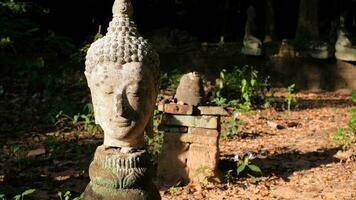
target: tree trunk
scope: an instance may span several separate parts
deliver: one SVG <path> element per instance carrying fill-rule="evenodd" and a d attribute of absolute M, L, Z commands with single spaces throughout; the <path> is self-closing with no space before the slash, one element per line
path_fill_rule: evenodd
<path fill-rule="evenodd" d="M 266 18 L 265 31 L 265 35 L 264 42 L 272 42 L 275 37 L 275 13 L 274 4 L 274 0 L 266 0 Z"/>
<path fill-rule="evenodd" d="M 299 12 L 298 23 L 296 33 L 296 39 L 299 40 L 304 41 L 317 40 L 319 39 L 318 14 L 318 6 L 319 0 L 300 0 Z"/>

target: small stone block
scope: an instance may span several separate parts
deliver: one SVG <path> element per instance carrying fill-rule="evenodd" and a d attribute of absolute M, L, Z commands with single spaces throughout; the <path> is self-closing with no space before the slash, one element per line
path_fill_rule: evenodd
<path fill-rule="evenodd" d="M 213 115 L 228 116 L 229 114 L 223 107 L 219 106 L 199 106 L 198 109 L 199 110 L 201 115 Z"/>
<path fill-rule="evenodd" d="M 190 147 L 188 154 L 188 159 L 187 166 L 189 170 L 189 177 L 191 182 L 195 182 L 198 183 L 208 177 L 215 176 L 216 176 L 217 169 L 218 165 L 219 151 L 217 147 L 215 146 L 207 146 L 200 144 L 191 144 Z"/>
<path fill-rule="evenodd" d="M 160 103 L 157 105 L 157 109 L 162 112 L 164 112 L 164 103 Z"/>
<path fill-rule="evenodd" d="M 166 132 L 164 135 L 164 141 L 168 143 L 172 143 L 175 141 L 177 141 L 185 143 L 200 144 L 210 146 L 217 146 L 218 144 L 218 135 L 217 131 L 212 130 L 208 132 L 210 133 L 201 134 L 181 133 L 172 133 Z"/>
<path fill-rule="evenodd" d="M 164 112 L 167 113 L 174 114 L 178 114 L 191 115 L 193 112 L 193 106 L 189 105 L 172 104 L 165 104 L 164 107 Z"/>
<path fill-rule="evenodd" d="M 214 129 L 197 128 L 193 127 L 189 127 L 188 129 L 188 133 L 191 134 L 204 136 L 215 137 L 219 137 L 219 133 L 218 130 Z"/>
<path fill-rule="evenodd" d="M 186 126 L 191 127 L 204 128 L 217 129 L 218 127 L 218 117 L 214 116 L 196 116 L 176 115 L 168 115 L 164 114 L 162 117 L 162 124 L 167 125 Z"/>
<path fill-rule="evenodd" d="M 187 133 L 188 131 L 188 127 L 182 126 L 171 126 L 159 125 L 158 130 L 161 131 L 167 132 L 182 133 Z"/>

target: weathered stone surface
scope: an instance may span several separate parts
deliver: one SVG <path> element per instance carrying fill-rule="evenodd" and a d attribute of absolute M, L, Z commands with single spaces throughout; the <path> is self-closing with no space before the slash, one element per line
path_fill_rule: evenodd
<path fill-rule="evenodd" d="M 167 141 L 179 141 L 187 143 L 194 143 L 206 145 L 211 146 L 215 146 L 216 148 L 218 141 L 218 132 L 215 130 L 207 130 L 209 131 L 202 133 L 201 131 L 203 130 L 198 130 L 200 131 L 195 134 L 187 133 L 172 133 L 166 132 L 164 136 L 165 137 Z"/>
<path fill-rule="evenodd" d="M 335 55 L 337 59 L 345 61 L 356 61 L 356 48 L 354 47 L 353 46 L 351 40 L 349 39 L 345 30 L 344 18 L 342 16 L 340 19 L 340 27 L 338 31 L 338 37 L 335 46 Z"/>
<path fill-rule="evenodd" d="M 187 153 L 189 149 L 190 144 L 182 142 L 171 137 L 164 137 L 164 142 L 162 146 L 162 153 L 160 154 L 158 168 L 157 172 L 159 180 L 161 180 L 163 184 L 171 186 L 178 183 L 187 184 L 189 181 L 189 176 L 187 166 Z"/>
<path fill-rule="evenodd" d="M 326 42 L 320 41 L 311 41 L 308 45 L 308 53 L 309 53 L 311 57 L 318 59 L 327 59 L 329 57 L 328 44 Z"/>
<path fill-rule="evenodd" d="M 252 6 L 250 6 L 247 10 L 247 18 L 245 26 L 245 34 L 243 42 L 243 46 L 241 52 L 246 55 L 260 56 L 262 53 L 262 48 L 261 50 L 262 43 L 259 39 L 254 36 L 253 35 L 255 31 L 256 27 L 255 22 L 256 13 L 256 9 Z"/>
<path fill-rule="evenodd" d="M 144 139 L 143 135 L 144 129 L 150 118 L 156 102 L 156 97 L 158 93 L 159 69 L 159 63 L 158 56 L 146 39 L 143 39 L 138 32 L 135 23 L 131 18 L 132 12 L 131 0 L 116 0 L 113 9 L 113 20 L 110 22 L 107 34 L 103 38 L 99 39 L 91 45 L 88 51 L 86 59 L 86 69 L 85 74 L 91 91 L 96 123 L 102 127 L 105 135 L 104 140 L 104 144 L 108 146 L 140 148 L 144 146 Z"/>
<path fill-rule="evenodd" d="M 196 116 L 176 115 L 170 115 L 164 114 L 162 117 L 162 121 L 161 123 L 165 125 L 171 125 L 184 126 L 193 127 L 204 128 L 217 129 L 218 127 L 218 117 L 214 116 Z"/>
<path fill-rule="evenodd" d="M 158 170 L 159 177 L 165 185 L 174 185 L 180 181 L 181 183 L 198 182 L 203 180 L 208 177 L 215 176 L 217 172 L 218 157 L 219 153 L 218 142 L 219 134 L 217 130 L 198 128 L 191 128 L 190 126 L 188 133 L 173 133 L 165 132 L 164 137 L 164 142 L 162 148 L 162 152 L 159 159 Z"/>
<path fill-rule="evenodd" d="M 281 44 L 279 48 L 278 56 L 281 57 L 288 58 L 292 58 L 296 56 L 296 53 L 294 47 L 287 39 L 283 39 Z"/>
<path fill-rule="evenodd" d="M 174 126 L 160 125 L 158 128 L 159 131 L 161 131 L 175 133 L 187 133 L 188 131 L 188 127 L 184 126 Z"/>
<path fill-rule="evenodd" d="M 196 72 L 193 72 L 183 75 L 180 81 L 175 97 L 176 98 L 178 102 L 182 102 L 185 104 L 197 106 L 197 105 L 201 105 L 204 101 L 204 90 L 203 85 L 200 74 Z"/>
<path fill-rule="evenodd" d="M 160 199 L 156 197 L 158 192 L 154 187 L 148 185 L 152 185 L 150 174 L 148 168 L 149 158 L 145 150 L 138 150 L 134 152 L 123 153 L 121 149 L 113 148 L 102 145 L 98 147 L 95 153 L 94 159 L 89 168 L 89 174 L 91 181 L 86 190 L 84 199 L 119 199 L 122 197 L 130 197 L 130 199 Z M 142 188 L 146 187 L 148 186 L 149 190 L 143 190 Z"/>
<path fill-rule="evenodd" d="M 193 112 L 193 106 L 191 105 L 187 105 L 171 104 L 165 104 L 164 107 L 164 111 L 165 113 L 174 114 L 178 114 L 191 115 Z"/>
<path fill-rule="evenodd" d="M 198 109 L 200 111 L 200 115 L 213 115 L 228 116 L 229 114 L 223 107 L 219 106 L 199 106 Z"/>
<path fill-rule="evenodd" d="M 189 169 L 189 173 L 190 181 L 198 183 L 206 178 L 216 176 L 218 164 L 219 156 L 219 149 L 215 146 L 208 146 L 200 144 L 197 144 L 193 143 L 195 144 L 191 144 L 189 149 L 188 156 L 187 168 Z"/>

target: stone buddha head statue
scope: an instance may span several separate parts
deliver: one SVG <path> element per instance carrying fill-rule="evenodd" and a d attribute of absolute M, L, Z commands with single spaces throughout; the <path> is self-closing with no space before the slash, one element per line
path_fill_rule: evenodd
<path fill-rule="evenodd" d="M 130 0 L 116 0 L 113 7 L 113 19 L 109 26 L 107 35 L 93 43 L 88 51 L 86 59 L 86 69 L 85 73 L 91 93 L 95 116 L 96 123 L 100 125 L 104 131 L 104 145 L 111 147 L 124 147 L 141 148 L 144 144 L 144 130 L 152 115 L 158 91 L 159 69 L 158 70 L 159 63 L 158 56 L 146 40 L 141 37 L 137 31 L 135 23 L 131 19 L 133 10 Z"/>

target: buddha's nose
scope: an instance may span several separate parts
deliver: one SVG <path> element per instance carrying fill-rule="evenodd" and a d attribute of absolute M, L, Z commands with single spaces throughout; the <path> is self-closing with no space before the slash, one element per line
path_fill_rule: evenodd
<path fill-rule="evenodd" d="M 119 93 L 115 95 L 115 105 L 114 109 L 116 117 L 117 116 L 123 116 L 124 108 L 124 103 L 123 94 L 121 93 Z"/>

